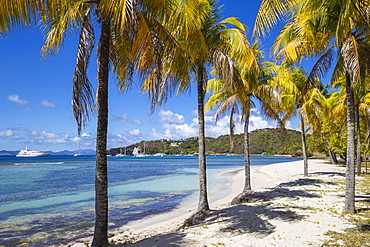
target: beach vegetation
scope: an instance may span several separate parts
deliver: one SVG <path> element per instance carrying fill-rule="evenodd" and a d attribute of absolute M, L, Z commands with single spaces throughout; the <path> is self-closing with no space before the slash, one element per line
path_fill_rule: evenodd
<path fill-rule="evenodd" d="M 264 36 L 281 19 L 286 21 L 272 48 L 274 58 L 282 65 L 266 61 L 261 49 L 261 41 L 249 42 L 246 33 L 247 27 L 236 18 L 232 17 L 221 20 L 221 8 L 216 0 L 162 1 L 131 1 L 85 0 L 61 1 L 30 0 L 26 1 L 6 0 L 0 3 L 0 34 L 10 33 L 14 28 L 34 25 L 37 21 L 45 36 L 45 42 L 41 52 L 43 57 L 57 53 L 69 34 L 79 34 L 76 66 L 73 76 L 73 110 L 79 135 L 84 126 L 89 122 L 91 114 L 97 114 L 96 165 L 95 182 L 95 226 L 92 246 L 108 246 L 108 188 L 107 165 L 108 97 L 109 75 L 112 71 L 121 91 L 126 91 L 136 70 L 143 81 L 142 90 L 150 95 L 152 101 L 151 110 L 162 104 L 174 91 L 178 94 L 187 91 L 190 87 L 192 76 L 196 82 L 198 106 L 198 137 L 192 137 L 185 140 L 161 140 L 147 142 L 149 154 L 161 152 L 168 154 L 197 154 L 199 158 L 199 194 L 198 213 L 186 221 L 185 227 L 204 221 L 210 208 L 207 195 L 206 154 L 230 153 L 244 155 L 245 179 L 242 200 L 251 191 L 250 170 L 250 154 L 279 154 L 300 155 L 304 156 L 304 176 L 308 175 L 307 157 L 314 152 L 327 152 L 333 164 L 337 164 L 337 153 L 346 161 L 345 212 L 355 213 L 355 187 L 369 194 L 370 179 L 367 174 L 355 185 L 355 163 L 357 159 L 357 174 L 361 175 L 361 150 L 369 151 L 368 145 L 360 140 L 368 140 L 370 103 L 369 99 L 369 79 L 370 50 L 368 10 L 369 3 L 365 1 L 313 0 L 262 0 L 254 28 L 254 36 Z M 322 246 L 336 246 L 340 242 L 347 246 L 369 246 L 370 231 L 370 212 L 367 200 L 358 204 L 357 215 L 348 215 L 349 220 L 357 226 L 341 233 L 330 231 L 326 234 L 337 242 L 326 241 Z M 281 128 L 258 130 L 249 133 L 249 119 L 257 100 L 260 104 L 265 115 L 279 123 L 280 127 L 295 114 L 299 115 L 301 123 L 301 132 Z M 216 121 L 223 114 L 230 113 L 230 134 L 215 138 L 205 137 L 204 110 L 216 108 Z M 97 80 L 96 95 L 87 75 L 87 71 L 95 46 L 97 57 Z M 316 62 L 308 74 L 295 66 L 307 57 L 314 57 Z M 320 81 L 334 67 L 329 86 L 338 91 L 327 94 Z M 234 135 L 235 117 L 239 110 L 244 124 L 244 133 Z M 291 209 L 277 213 L 282 215 L 294 213 Z M 337 215 L 337 210 L 332 206 L 326 209 Z M 221 231 L 232 231 L 236 229 L 219 227 Z M 215 221 L 223 221 L 226 215 L 221 215 Z M 204 106 L 206 92 L 211 94 Z M 95 36 L 94 26 L 98 26 L 98 37 Z M 275 189 L 279 193 L 287 195 L 287 191 Z M 297 216 L 286 216 L 290 219 L 301 219 Z M 221 241 L 212 246 L 225 246 Z M 307 210 L 323 211 L 306 206 Z M 214 78 L 208 79 L 211 71 Z M 129 151 L 138 143 L 128 147 Z M 202 232 L 192 232 L 198 236 Z"/>
<path fill-rule="evenodd" d="M 291 155 L 295 157 L 302 155 L 301 151 L 302 147 L 301 141 L 300 132 L 295 130 L 274 128 L 262 129 L 254 130 L 249 133 L 250 138 L 250 151 L 251 155 Z M 145 141 L 146 149 L 147 154 L 165 153 L 167 155 L 175 155 L 198 154 L 198 139 L 194 137 L 184 139 L 178 140 L 161 140 Z M 225 154 L 242 155 L 244 147 L 244 138 L 243 134 L 234 134 L 233 140 L 234 138 L 233 152 L 229 153 L 230 146 L 229 135 L 223 135 L 216 138 L 206 137 L 206 154 L 210 155 L 221 154 Z M 134 148 L 138 146 L 144 146 L 143 142 L 140 142 L 127 146 L 127 154 L 131 154 Z M 109 149 L 109 153 L 113 155 L 120 153 L 120 147 L 119 147 Z M 309 147 L 308 154 L 309 157 L 313 155 L 313 151 L 311 151 L 311 145 L 309 142 L 308 147 Z M 178 143 L 178 146 L 171 146 L 171 143 Z M 310 136 L 307 137 L 310 141 Z"/>
<path fill-rule="evenodd" d="M 200 212 L 209 210 L 209 206 L 207 194 L 206 159 L 206 143 L 204 113 L 204 103 L 209 71 L 211 67 L 224 81 L 232 81 L 234 76 L 233 69 L 233 63 L 237 61 L 242 61 L 246 63 L 239 63 L 244 69 L 253 63 L 248 56 L 250 52 L 248 47 L 249 43 L 245 35 L 246 27 L 236 17 L 231 17 L 221 20 L 222 6 L 218 6 L 218 1 L 214 0 L 208 1 L 210 8 L 200 26 L 189 33 L 190 39 L 184 39 L 174 28 L 174 36 L 179 43 L 183 51 L 187 51 L 188 59 L 181 62 L 179 66 L 186 69 L 184 74 L 188 80 L 171 82 L 156 80 L 154 77 L 150 78 L 150 83 L 145 82 L 143 87 L 145 92 L 149 93 L 152 99 L 152 106 L 161 105 L 174 90 L 169 90 L 175 85 L 177 88 L 176 93 L 181 93 L 189 89 L 191 76 L 195 77 L 197 92 L 198 134 L 199 183 L 200 191 L 199 197 L 198 210 Z M 161 90 L 163 87 L 167 90 Z M 169 74 L 172 71 L 168 70 Z"/>
<path fill-rule="evenodd" d="M 273 80 L 270 79 L 274 76 L 273 68 L 273 63 L 265 62 L 264 56 L 260 48 L 260 42 L 256 41 L 251 47 L 250 55 L 252 63 L 247 71 L 236 62 L 233 70 L 235 74 L 232 82 L 226 81 L 219 77 L 209 80 L 207 90 L 212 94 L 207 101 L 206 108 L 209 109 L 217 108 L 215 116 L 216 121 L 221 116 L 227 112 L 231 111 L 230 120 L 230 136 L 233 136 L 233 118 L 237 111 L 241 110 L 241 121 L 245 123 L 243 127 L 244 131 L 244 151 L 243 149 L 244 160 L 245 180 L 242 194 L 251 190 L 250 171 L 249 124 L 251 112 L 257 101 L 261 103 L 263 113 L 269 118 L 277 121 L 281 127 L 282 124 L 279 113 L 280 109 L 280 99 L 279 94 L 272 84 Z M 232 142 L 230 147 L 232 147 Z"/>
<path fill-rule="evenodd" d="M 59 50 L 68 34 L 79 33 L 78 54 L 73 80 L 73 110 L 80 135 L 81 128 L 87 124 L 93 112 L 97 114 L 96 165 L 96 199 L 95 210 L 96 216 L 94 234 L 92 246 L 108 246 L 108 199 L 107 160 L 106 156 L 107 144 L 108 114 L 108 80 L 111 67 L 121 90 L 126 90 L 128 82 L 132 81 L 133 70 L 138 69 L 142 75 L 149 70 L 158 76 L 163 71 L 159 57 L 176 54 L 173 49 L 176 46 L 166 29 L 171 30 L 176 29 L 179 35 L 186 39 L 190 28 L 198 28 L 204 13 L 208 10 L 208 1 L 177 1 L 169 3 L 150 1 L 107 1 L 103 0 L 87 1 L 80 0 L 68 1 L 45 1 L 41 0 L 15 1 L 10 0 L 0 7 L 0 32 L 6 33 L 16 26 L 22 26 L 34 24 L 37 20 L 45 36 L 45 42 L 41 52 L 43 56 L 54 54 Z M 94 101 L 93 88 L 87 76 L 87 70 L 92 52 L 95 47 L 95 34 L 93 22 L 97 23 L 99 35 L 96 55 L 97 59 L 97 86 L 96 101 Z"/>
<path fill-rule="evenodd" d="M 323 246 L 352 246 L 356 247 L 365 246 L 370 246 L 369 240 L 370 238 L 370 219 L 369 200 L 361 200 L 357 203 L 358 205 L 358 209 L 356 214 L 343 214 L 342 217 L 344 217 L 351 223 L 356 226 L 347 229 L 343 232 L 329 231 L 325 234 L 331 238 L 325 242 Z M 356 180 L 356 187 L 359 194 L 363 195 L 367 195 L 369 191 L 370 180 L 370 176 L 368 174 L 364 174 L 361 180 Z M 337 213 L 334 210 L 333 213 Z"/>
<path fill-rule="evenodd" d="M 363 54 L 367 54 L 368 40 L 367 32 L 369 23 L 366 17 L 368 3 L 361 1 L 348 1 L 344 2 L 335 0 L 325 1 L 292 1 L 274 0 L 274 5 L 268 0 L 263 0 L 257 16 L 254 33 L 258 35 L 264 35 L 283 18 L 286 22 L 274 44 L 273 50 L 276 57 L 288 63 L 298 63 L 305 57 L 318 57 L 308 77 L 307 85 L 317 78 L 321 78 L 327 74 L 331 67 L 335 67 L 332 80 L 335 80 L 344 74 L 344 80 L 346 100 L 347 141 L 346 146 L 346 189 L 345 193 L 346 203 L 346 212 L 355 213 L 355 159 L 356 155 L 355 148 L 356 103 L 355 99 L 368 74 L 368 61 Z"/>
<path fill-rule="evenodd" d="M 211 243 L 212 246 L 217 246 L 215 247 L 221 246 L 225 246 L 226 244 L 222 242 L 218 242 L 216 243 Z"/>

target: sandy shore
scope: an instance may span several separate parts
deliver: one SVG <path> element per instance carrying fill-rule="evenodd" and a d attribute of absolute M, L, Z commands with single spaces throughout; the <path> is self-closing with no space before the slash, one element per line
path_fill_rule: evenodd
<path fill-rule="evenodd" d="M 244 183 L 244 170 L 228 171 L 237 174 L 230 177 L 229 186 L 229 193 L 225 196 L 216 200 L 210 200 L 210 206 L 213 214 L 201 224 L 180 230 L 176 230 L 183 223 L 185 219 L 195 212 L 197 205 L 192 205 L 164 214 L 147 218 L 139 221 L 131 222 L 120 229 L 110 238 L 110 242 L 118 246 L 140 246 L 147 247 L 184 246 L 188 247 L 223 246 L 319 246 L 327 239 L 326 232 L 331 230 L 340 232 L 351 226 L 341 215 L 344 205 L 344 168 L 329 164 L 324 160 L 309 160 L 309 177 L 303 177 L 303 161 L 299 161 L 254 167 L 251 168 L 253 194 L 258 200 L 253 202 L 236 205 L 230 205 L 231 200 L 242 191 Z M 82 242 L 72 244 L 73 247 L 84 246 Z"/>

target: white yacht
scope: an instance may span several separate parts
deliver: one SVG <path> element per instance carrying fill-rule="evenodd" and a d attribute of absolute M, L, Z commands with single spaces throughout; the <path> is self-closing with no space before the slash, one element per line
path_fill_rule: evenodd
<path fill-rule="evenodd" d="M 34 151 L 28 150 L 28 148 L 27 146 L 25 150 L 20 150 L 20 152 L 15 156 L 18 157 L 37 157 L 48 156 L 49 154 L 50 153 L 46 153 L 38 151 Z"/>
<path fill-rule="evenodd" d="M 141 153 L 141 148 L 139 147 L 135 147 L 132 154 L 136 157 L 144 157 L 149 156 L 144 153 L 146 152 Z"/>

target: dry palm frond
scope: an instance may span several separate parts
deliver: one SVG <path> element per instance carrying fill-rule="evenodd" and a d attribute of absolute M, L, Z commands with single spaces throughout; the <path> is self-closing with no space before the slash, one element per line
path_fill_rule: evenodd
<path fill-rule="evenodd" d="M 78 128 L 78 133 L 80 134 L 82 126 L 83 126 L 88 122 L 89 118 L 90 112 L 93 108 L 93 90 L 91 84 L 88 79 L 87 74 L 87 69 L 90 61 L 91 53 L 94 47 L 94 34 L 92 25 L 90 22 L 88 17 L 86 17 L 81 30 L 79 42 L 77 60 L 73 78 L 73 110 L 75 118 L 77 122 Z"/>

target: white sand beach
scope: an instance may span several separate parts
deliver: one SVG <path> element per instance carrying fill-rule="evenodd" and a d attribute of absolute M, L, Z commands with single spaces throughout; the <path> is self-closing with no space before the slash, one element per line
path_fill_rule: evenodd
<path fill-rule="evenodd" d="M 242 191 L 244 183 L 244 170 L 235 171 L 235 175 L 230 182 L 230 192 L 222 198 L 217 200 L 210 199 L 211 215 L 201 224 L 178 230 L 186 218 L 196 211 L 196 205 L 180 209 L 164 214 L 151 217 L 125 225 L 110 238 L 110 242 L 118 246 L 162 247 L 167 246 L 201 247 L 210 246 L 295 246 L 321 246 L 328 237 L 324 234 L 330 230 L 341 232 L 347 228 L 352 227 L 341 213 L 344 208 L 344 176 L 345 168 L 329 164 L 326 160 L 312 159 L 309 163 L 309 177 L 303 177 L 303 161 L 299 161 L 254 167 L 251 168 L 253 196 L 257 199 L 253 202 L 234 205 L 230 204 L 231 200 Z M 74 247 L 86 246 L 81 242 L 70 245 Z"/>

